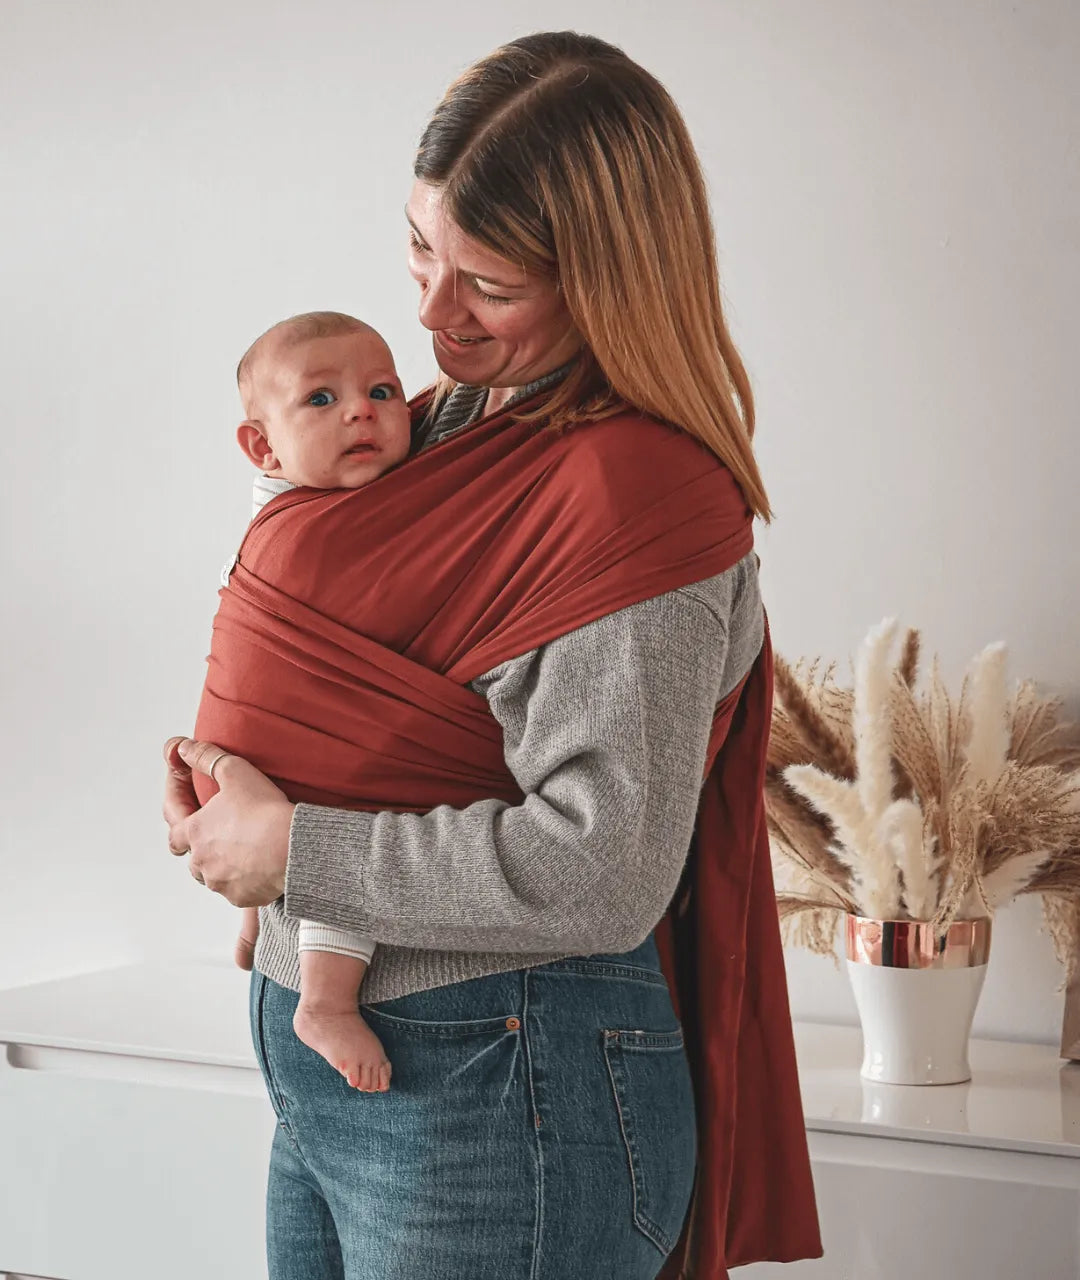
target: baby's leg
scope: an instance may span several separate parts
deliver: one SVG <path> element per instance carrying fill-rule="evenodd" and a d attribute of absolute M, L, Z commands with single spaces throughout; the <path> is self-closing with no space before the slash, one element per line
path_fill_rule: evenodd
<path fill-rule="evenodd" d="M 258 908 L 254 907 L 241 908 L 242 920 L 241 926 L 235 949 L 234 957 L 236 964 L 244 970 L 249 971 L 253 969 L 255 949 L 259 932 L 259 923 Z"/>
<path fill-rule="evenodd" d="M 386 1091 L 389 1087 L 391 1069 L 380 1041 L 360 1016 L 358 1000 L 359 990 L 371 952 L 371 944 L 355 935 L 304 922 L 300 925 L 301 994 L 294 1018 L 294 1031 L 303 1042 L 320 1054 L 356 1088 L 365 1091 Z M 321 948 L 335 946 L 333 951 Z"/>

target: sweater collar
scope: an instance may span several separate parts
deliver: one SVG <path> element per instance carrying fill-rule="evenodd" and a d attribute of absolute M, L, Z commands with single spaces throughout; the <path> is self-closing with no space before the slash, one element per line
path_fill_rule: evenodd
<path fill-rule="evenodd" d="M 422 428 L 421 450 L 442 441 L 480 420 L 483 416 L 489 387 L 458 383 L 442 401 L 429 410 Z M 531 397 L 558 384 L 567 376 L 575 362 L 571 361 L 521 387 L 502 408 L 501 413 Z"/>

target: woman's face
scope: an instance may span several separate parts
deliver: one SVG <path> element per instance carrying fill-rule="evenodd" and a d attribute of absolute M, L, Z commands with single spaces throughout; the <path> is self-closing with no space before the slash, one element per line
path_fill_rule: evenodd
<path fill-rule="evenodd" d="M 465 235 L 441 210 L 441 187 L 417 181 L 405 210 L 410 224 L 409 270 L 420 287 L 419 319 L 433 334 L 433 350 L 441 370 L 457 382 L 490 387 L 519 387 L 563 365 L 579 350 L 581 339 L 554 283 L 498 256 Z"/>

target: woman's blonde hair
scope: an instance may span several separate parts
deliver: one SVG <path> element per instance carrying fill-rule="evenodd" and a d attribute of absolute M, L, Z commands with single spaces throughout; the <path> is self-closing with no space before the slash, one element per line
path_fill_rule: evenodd
<path fill-rule="evenodd" d="M 608 416 L 632 405 L 699 438 L 731 470 L 755 516 L 770 519 L 768 498 L 753 454 L 754 406 L 749 380 L 724 321 L 708 197 L 700 165 L 681 114 L 661 84 L 620 50 L 592 36 L 561 32 L 533 34 L 511 42 L 477 63 L 451 85 L 422 136 L 415 165 L 416 178 L 441 187 L 444 208 L 463 231 L 490 250 L 556 282 L 585 346 L 570 373 L 537 413 L 557 425 Z M 437 394 L 454 385 L 442 378 Z"/>

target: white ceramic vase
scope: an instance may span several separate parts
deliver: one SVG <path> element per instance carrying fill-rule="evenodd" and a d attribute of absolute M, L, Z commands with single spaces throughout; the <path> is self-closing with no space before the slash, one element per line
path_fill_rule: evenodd
<path fill-rule="evenodd" d="M 928 922 L 874 920 L 848 914 L 845 921 L 845 946 L 848 970 L 863 1030 L 864 1050 L 861 1074 L 866 1079 L 889 1084 L 920 1085 L 950 1084 L 969 1080 L 968 1043 L 975 1010 L 983 984 L 989 953 L 991 922 L 988 918 L 954 922 L 943 934 L 936 934 Z"/>

